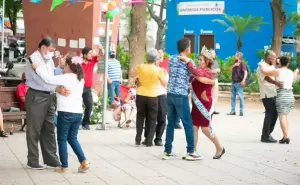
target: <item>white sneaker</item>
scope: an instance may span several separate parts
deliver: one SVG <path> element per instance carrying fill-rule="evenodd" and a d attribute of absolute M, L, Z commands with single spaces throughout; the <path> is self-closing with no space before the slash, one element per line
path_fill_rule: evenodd
<path fill-rule="evenodd" d="M 192 153 L 186 153 L 188 154 L 184 157 L 182 158 L 185 160 L 191 161 L 202 160 L 203 158 L 201 155 L 196 152 Z"/>

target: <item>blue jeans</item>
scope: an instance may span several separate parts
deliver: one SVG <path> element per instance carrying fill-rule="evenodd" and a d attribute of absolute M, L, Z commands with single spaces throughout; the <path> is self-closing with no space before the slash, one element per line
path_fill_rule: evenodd
<path fill-rule="evenodd" d="M 172 151 L 172 143 L 174 139 L 174 130 L 177 123 L 178 117 L 177 119 L 178 114 L 180 118 L 183 124 L 183 125 L 185 132 L 187 144 L 187 152 L 189 153 L 193 153 L 194 151 L 194 135 L 192 121 L 190 111 L 190 107 L 188 97 L 189 96 L 170 94 L 167 95 L 168 109 L 168 122 L 166 134 L 165 152 L 167 153 L 171 153 Z"/>
<path fill-rule="evenodd" d="M 120 96 L 120 81 L 114 81 L 110 84 L 108 84 L 108 88 L 109 104 L 111 105 L 114 101 L 114 95 L 119 96 Z"/>
<path fill-rule="evenodd" d="M 240 112 L 243 113 L 244 113 L 244 104 L 243 87 L 239 84 L 241 83 L 232 83 L 231 94 L 231 112 L 235 112 L 236 102 L 236 95 L 240 96 L 239 97 L 240 103 Z"/>
<path fill-rule="evenodd" d="M 68 140 L 68 142 L 77 156 L 80 163 L 86 159 L 82 149 L 79 143 L 77 138 L 78 134 L 78 131 L 81 124 L 82 114 L 65 112 L 58 112 L 57 123 L 57 136 L 59 151 L 59 155 L 61 163 L 63 168 L 68 168 L 68 161 L 67 142 Z"/>

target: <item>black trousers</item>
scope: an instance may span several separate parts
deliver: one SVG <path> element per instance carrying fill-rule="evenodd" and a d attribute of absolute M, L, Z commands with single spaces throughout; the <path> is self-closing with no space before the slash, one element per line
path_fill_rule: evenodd
<path fill-rule="evenodd" d="M 159 96 L 158 97 L 158 109 L 157 118 L 156 133 L 156 137 L 154 141 L 155 142 L 162 142 L 162 136 L 164 132 L 166 125 L 167 106 L 167 96 L 165 95 L 161 95 Z M 144 135 L 146 139 L 150 129 L 149 127 L 145 127 L 145 133 Z M 149 126 L 150 125 L 146 123 L 146 125 L 147 125 Z M 146 118 L 146 122 L 148 121 Z"/>
<path fill-rule="evenodd" d="M 158 98 L 156 97 L 149 97 L 137 95 L 136 100 L 137 111 L 136 128 L 136 137 L 135 139 L 136 143 L 140 143 L 143 131 L 145 120 L 149 120 L 146 123 L 145 127 L 148 128 L 148 132 L 146 136 L 146 143 L 147 145 L 151 145 L 154 137 L 155 132 L 156 124 L 158 109 Z"/>
<path fill-rule="evenodd" d="M 82 123 L 82 125 L 89 125 L 90 123 L 90 118 L 92 110 L 93 105 L 93 101 L 91 89 L 90 87 L 84 87 L 83 92 L 83 96 L 82 94 L 83 100 L 83 101 L 85 108 L 84 113 L 84 117 Z"/>
<path fill-rule="evenodd" d="M 265 113 L 264 124 L 263 126 L 261 139 L 268 139 L 270 135 L 273 131 L 277 120 L 278 118 L 278 116 L 276 108 L 276 98 L 274 97 L 272 98 L 266 98 L 262 99 L 263 104 L 265 108 Z"/>

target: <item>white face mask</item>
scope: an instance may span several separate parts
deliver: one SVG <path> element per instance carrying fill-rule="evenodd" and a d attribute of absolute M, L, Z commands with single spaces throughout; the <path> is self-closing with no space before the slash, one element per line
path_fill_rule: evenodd
<path fill-rule="evenodd" d="M 51 60 L 54 56 L 54 52 L 46 52 L 48 53 L 44 56 L 46 60 Z"/>

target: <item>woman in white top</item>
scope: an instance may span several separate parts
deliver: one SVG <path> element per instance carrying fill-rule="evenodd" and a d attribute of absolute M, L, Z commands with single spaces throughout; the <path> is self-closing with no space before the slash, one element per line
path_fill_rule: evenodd
<path fill-rule="evenodd" d="M 279 58 L 279 67 L 278 69 L 270 70 L 264 68 L 260 65 L 262 71 L 265 75 L 269 76 L 273 76 L 275 77 L 277 81 L 279 81 L 283 83 L 283 87 L 277 89 L 276 106 L 277 112 L 279 116 L 281 128 L 283 133 L 283 138 L 278 142 L 281 144 L 289 144 L 290 140 L 288 136 L 288 122 L 287 117 L 289 113 L 293 108 L 295 102 L 293 92 L 293 88 L 292 86 L 295 79 L 295 77 L 298 72 L 298 70 L 295 71 L 295 73 L 288 69 L 289 61 L 289 57 L 283 56 Z"/>
<path fill-rule="evenodd" d="M 79 128 L 81 124 L 82 118 L 83 109 L 82 105 L 83 103 L 82 96 L 84 84 L 83 74 L 83 70 L 81 66 L 82 61 L 82 57 L 70 57 L 69 55 L 66 59 L 64 71 L 64 75 L 53 76 L 49 76 L 43 71 L 48 70 L 44 67 L 33 64 L 31 68 L 35 69 L 37 74 L 47 83 L 60 86 L 59 85 L 63 86 L 72 93 L 68 96 L 61 96 L 60 94 L 56 94 L 57 98 L 57 109 L 58 113 L 57 122 L 57 137 L 59 150 L 59 154 L 61 163 L 61 167 L 55 169 L 56 172 L 68 172 L 68 162 L 67 141 L 71 146 L 78 159 L 81 164 L 78 170 L 80 172 L 84 172 L 88 170 L 89 164 L 85 157 L 84 153 L 78 141 L 77 137 Z"/>

